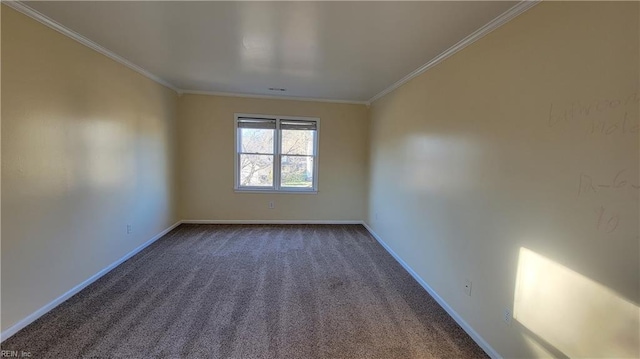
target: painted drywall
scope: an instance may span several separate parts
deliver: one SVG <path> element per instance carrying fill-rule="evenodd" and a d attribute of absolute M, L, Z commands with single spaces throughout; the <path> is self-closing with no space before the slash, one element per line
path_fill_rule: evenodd
<path fill-rule="evenodd" d="M 67 37 L 7 7 L 2 5 L 2 180 L 2 332 L 120 258 L 175 222 L 174 139 L 177 109 L 177 94 Z M 127 223 L 132 225 L 132 232 L 127 234 Z"/>
<path fill-rule="evenodd" d="M 343 221 L 364 219 L 366 212 L 368 164 L 368 128 L 367 109 L 365 105 L 301 101 L 184 94 L 179 98 L 178 159 L 178 178 L 180 190 L 179 213 L 183 220 L 336 220 Z M 234 113 L 319 117 L 320 121 L 318 162 L 319 170 L 317 194 L 266 194 L 234 192 Z M 274 201 L 275 209 L 269 209 L 267 204 Z"/>
<path fill-rule="evenodd" d="M 370 203 L 368 222 L 376 233 L 477 332 L 504 358 L 526 358 L 562 354 L 572 357 L 638 357 L 638 304 L 640 300 L 639 241 L 639 129 L 639 4 L 635 2 L 544 2 L 372 104 L 370 111 L 371 126 Z M 465 279 L 472 280 L 471 297 L 464 293 Z M 504 323 L 505 308 L 515 315 L 510 324 Z"/>

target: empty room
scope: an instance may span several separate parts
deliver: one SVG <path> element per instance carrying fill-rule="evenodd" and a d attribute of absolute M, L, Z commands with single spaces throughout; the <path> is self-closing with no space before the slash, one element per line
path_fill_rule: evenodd
<path fill-rule="evenodd" d="M 1 173 L 0 358 L 640 358 L 640 2 L 520 1 L 2 1 L 0 55 Z"/>

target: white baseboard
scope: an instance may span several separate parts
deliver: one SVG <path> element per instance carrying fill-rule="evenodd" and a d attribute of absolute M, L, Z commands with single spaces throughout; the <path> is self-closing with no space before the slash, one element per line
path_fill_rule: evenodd
<path fill-rule="evenodd" d="M 182 223 L 189 224 L 362 224 L 383 247 L 408 272 L 471 337 L 492 359 L 503 359 L 500 355 L 465 321 L 405 262 L 363 221 L 355 220 L 180 220 L 138 247 L 62 295 L 18 322 L 0 334 L 0 342 L 7 339 L 31 323 L 100 278 L 125 261 L 135 255 Z"/>
<path fill-rule="evenodd" d="M 363 224 L 364 222 L 360 220 L 182 220 L 181 223 L 190 224 Z"/>
<path fill-rule="evenodd" d="M 492 359 L 502 359 L 502 356 L 485 341 L 458 313 L 454 311 L 452 307 L 441 297 L 405 262 L 379 237 L 368 224 L 362 221 L 362 224 L 371 234 L 403 268 L 433 297 L 436 301 L 465 331 Z"/>
<path fill-rule="evenodd" d="M 29 315 L 1 333 L 0 334 L 0 342 L 5 340 L 36 320 L 43 315 L 50 311 L 100 278 L 125 261 L 135 255 L 154 242 L 162 237 L 176 227 L 182 223 L 179 221 L 156 235 L 147 241 L 131 251 L 121 258 L 112 263 L 108 266 L 68 291 L 59 297 Z"/>

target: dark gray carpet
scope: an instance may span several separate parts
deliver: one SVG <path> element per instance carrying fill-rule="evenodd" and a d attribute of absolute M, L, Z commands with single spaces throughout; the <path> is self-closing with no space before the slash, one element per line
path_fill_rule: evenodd
<path fill-rule="evenodd" d="M 35 358 L 113 357 L 142 358 L 154 357 L 239 358 L 486 358 L 485 354 L 404 269 L 359 225 L 181 225 L 143 251 L 4 342 L 1 349 L 28 351 Z"/>

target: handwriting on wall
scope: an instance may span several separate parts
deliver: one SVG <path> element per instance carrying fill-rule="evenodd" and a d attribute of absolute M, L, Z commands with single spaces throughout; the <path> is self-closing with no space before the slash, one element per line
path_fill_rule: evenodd
<path fill-rule="evenodd" d="M 583 173 L 579 175 L 577 196 L 579 197 L 594 194 L 610 192 L 609 193 L 625 191 L 636 191 L 640 190 L 640 184 L 631 182 L 629 178 L 631 172 L 627 169 L 623 169 L 618 171 L 613 175 L 603 180 L 596 180 L 593 176 Z M 595 210 L 596 228 L 597 231 L 609 234 L 615 232 L 621 221 L 621 216 L 619 212 L 601 205 Z"/>
<path fill-rule="evenodd" d="M 595 181 L 593 177 L 584 173 L 580 174 L 578 189 L 578 197 L 588 193 L 597 193 L 601 191 L 611 190 L 612 191 L 629 189 L 633 189 L 637 190 L 640 189 L 640 185 L 629 182 L 628 177 L 629 173 L 627 169 L 622 169 L 605 181 Z"/>
<path fill-rule="evenodd" d="M 606 99 L 587 101 L 576 101 L 566 105 L 551 103 L 549 107 L 549 113 L 547 121 L 547 125 L 552 128 L 569 127 L 574 127 L 583 131 L 587 134 L 613 135 L 618 134 L 632 134 L 637 133 L 640 129 L 637 116 L 633 115 L 634 105 L 636 109 L 640 101 L 640 93 L 636 92 L 622 98 Z"/>
<path fill-rule="evenodd" d="M 557 131 L 579 133 L 584 134 L 586 138 L 592 138 L 604 136 L 620 136 L 636 143 L 640 125 L 639 120 L 640 90 L 623 96 L 587 100 L 563 101 L 556 101 L 551 103 L 548 108 L 547 127 Z M 598 171 L 585 171 L 577 177 L 577 198 L 590 198 L 599 202 L 593 208 L 592 216 L 595 229 L 598 233 L 611 234 L 623 226 L 632 225 L 637 221 L 637 214 L 625 215 L 623 207 L 613 204 L 612 199 L 637 198 L 640 188 L 638 181 L 637 168 L 628 168 L 619 170 L 604 176 Z M 618 142 L 606 141 L 601 144 L 614 145 Z"/>
<path fill-rule="evenodd" d="M 607 210 L 604 206 L 600 206 L 596 211 L 597 216 L 597 220 L 596 229 L 599 231 L 603 231 L 606 233 L 610 233 L 614 232 L 617 228 L 620 222 L 620 218 L 619 213 L 615 212 L 611 212 Z"/>

